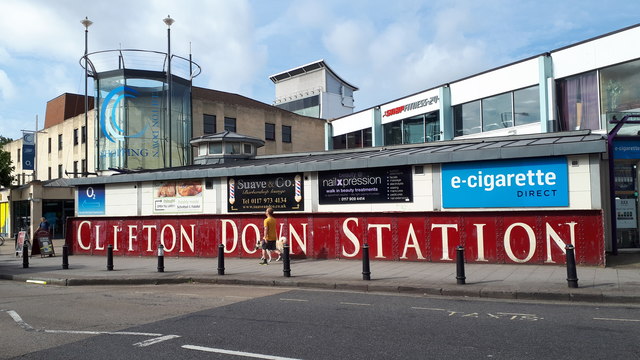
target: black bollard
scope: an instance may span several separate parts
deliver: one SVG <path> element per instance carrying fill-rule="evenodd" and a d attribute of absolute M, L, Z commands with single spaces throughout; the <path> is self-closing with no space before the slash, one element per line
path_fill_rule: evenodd
<path fill-rule="evenodd" d="M 29 268 L 28 251 L 28 244 L 24 242 L 22 254 L 23 258 L 23 268 Z"/>
<path fill-rule="evenodd" d="M 466 279 L 464 265 L 464 247 L 462 246 L 457 246 L 456 251 L 457 252 L 456 257 L 456 273 L 457 285 L 461 285 L 465 284 Z"/>
<path fill-rule="evenodd" d="M 164 272 L 164 246 L 161 244 L 159 244 L 158 249 L 158 254 L 157 271 L 160 272 Z"/>
<path fill-rule="evenodd" d="M 62 268 L 65 269 L 69 269 L 68 256 L 68 245 L 66 244 L 64 244 L 62 248 Z"/>
<path fill-rule="evenodd" d="M 284 244 L 282 257 L 283 255 L 283 273 L 284 277 L 290 277 L 291 275 L 289 251 L 289 246 L 288 244 Z"/>
<path fill-rule="evenodd" d="M 566 250 L 567 277 L 567 279 L 569 288 L 578 288 L 578 282 L 576 266 L 574 251 L 574 246 L 568 243 L 565 248 Z"/>
<path fill-rule="evenodd" d="M 224 252 L 224 244 L 219 244 L 218 249 L 218 275 L 224 275 L 225 271 Z"/>
<path fill-rule="evenodd" d="M 113 260 L 113 247 L 112 245 L 108 245 L 107 250 L 107 269 L 108 271 L 112 271 L 114 267 Z"/>
<path fill-rule="evenodd" d="M 371 274 L 370 270 L 369 249 L 369 245 L 365 243 L 362 248 L 362 255 L 363 269 L 362 273 L 363 277 L 363 280 L 370 280 L 370 274 Z"/>

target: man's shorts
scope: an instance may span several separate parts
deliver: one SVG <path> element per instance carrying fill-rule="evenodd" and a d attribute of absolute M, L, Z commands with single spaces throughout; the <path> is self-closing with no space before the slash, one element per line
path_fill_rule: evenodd
<path fill-rule="evenodd" d="M 262 245 L 262 249 L 267 250 L 276 250 L 276 242 L 274 239 L 273 241 L 269 240 L 270 241 L 263 242 Z"/>

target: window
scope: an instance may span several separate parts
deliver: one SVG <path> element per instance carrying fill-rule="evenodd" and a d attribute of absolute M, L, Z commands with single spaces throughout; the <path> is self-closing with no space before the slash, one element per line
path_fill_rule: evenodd
<path fill-rule="evenodd" d="M 209 146 L 209 154 L 222 154 L 222 143 L 216 142 L 218 143 L 210 143 Z"/>
<path fill-rule="evenodd" d="M 402 144 L 402 121 L 396 121 L 390 123 L 384 124 L 383 128 L 384 134 L 384 145 L 397 145 Z"/>
<path fill-rule="evenodd" d="M 21 162 L 21 149 L 17 149 L 17 163 L 20 164 Z"/>
<path fill-rule="evenodd" d="M 224 120 L 224 129 L 225 131 L 236 132 L 236 120 L 235 118 L 225 117 Z"/>
<path fill-rule="evenodd" d="M 50 167 L 48 167 L 48 180 L 51 180 L 52 178 L 52 168 Z"/>
<path fill-rule="evenodd" d="M 411 144 L 435 141 L 440 140 L 440 134 L 439 111 L 432 112 L 389 123 L 383 125 L 384 141 L 385 145 Z"/>
<path fill-rule="evenodd" d="M 453 106 L 454 118 L 454 136 L 459 136 L 477 133 L 481 132 L 481 120 L 480 101 L 475 101 L 469 103 Z"/>
<path fill-rule="evenodd" d="M 252 150 L 252 145 L 250 144 L 243 144 L 243 154 L 251 155 L 253 151 Z"/>
<path fill-rule="evenodd" d="M 403 138 L 403 143 L 405 144 L 424 143 L 424 120 L 422 115 L 408 119 L 402 120 Z"/>
<path fill-rule="evenodd" d="M 292 130 L 291 126 L 283 125 L 282 126 L 282 142 L 285 143 L 291 143 L 292 141 Z"/>
<path fill-rule="evenodd" d="M 76 146 L 78 145 L 79 141 L 79 135 L 77 127 L 75 130 L 74 128 L 73 141 L 73 145 Z"/>
<path fill-rule="evenodd" d="M 63 167 L 60 163 L 60 165 L 58 165 L 58 178 L 62 178 L 63 176 Z"/>
<path fill-rule="evenodd" d="M 52 141 L 50 136 L 48 139 L 48 153 L 51 153 L 52 149 Z"/>
<path fill-rule="evenodd" d="M 240 144 L 236 143 L 227 143 L 226 145 L 225 154 L 230 155 L 236 155 L 240 154 Z"/>
<path fill-rule="evenodd" d="M 276 132 L 275 128 L 275 124 L 269 123 L 265 123 L 265 139 L 275 141 L 275 132 Z"/>
<path fill-rule="evenodd" d="M 203 117 L 203 133 L 206 134 L 215 134 L 216 132 L 216 117 L 217 116 L 213 115 L 204 114 Z"/>
<path fill-rule="evenodd" d="M 483 99 L 482 102 L 482 131 L 488 131 L 506 128 L 513 126 L 512 102 L 510 93 L 503 94 Z"/>
<path fill-rule="evenodd" d="M 73 164 L 73 173 L 74 171 L 73 177 L 76 178 L 78 173 L 78 161 L 74 161 Z"/>
<path fill-rule="evenodd" d="M 538 122 L 540 122 L 540 104 L 539 85 L 515 91 L 513 94 L 515 126 Z"/>
<path fill-rule="evenodd" d="M 595 130 L 600 128 L 598 110 L 598 91 L 597 76 L 595 71 L 556 81 L 557 95 L 557 102 L 560 114 L 560 122 L 563 130 L 575 130 L 588 129 Z"/>
<path fill-rule="evenodd" d="M 600 70 L 600 112 L 602 119 L 604 119 L 608 125 L 610 130 L 614 125 L 608 123 L 614 116 L 619 120 L 629 113 L 637 114 L 640 107 L 640 60 L 633 61 L 605 68 Z M 637 136 L 640 126 L 636 124 L 627 124 L 620 129 L 619 135 L 624 135 Z"/>
<path fill-rule="evenodd" d="M 59 134 L 58 137 L 58 151 L 61 151 L 63 148 L 63 138 L 62 134 Z"/>
<path fill-rule="evenodd" d="M 86 143 L 87 137 L 86 127 L 84 126 L 82 126 L 81 129 L 81 141 L 83 144 Z"/>
<path fill-rule="evenodd" d="M 83 176 L 87 176 L 86 173 L 88 172 L 87 167 L 87 161 L 86 159 L 82 159 L 81 164 L 81 170 L 83 174 Z"/>

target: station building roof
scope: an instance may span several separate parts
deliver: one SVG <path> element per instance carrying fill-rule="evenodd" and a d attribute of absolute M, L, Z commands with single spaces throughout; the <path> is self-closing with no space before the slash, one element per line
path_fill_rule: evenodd
<path fill-rule="evenodd" d="M 106 176 L 58 179 L 44 185 L 52 187 L 156 181 L 165 181 L 200 178 L 213 178 L 301 172 L 313 172 L 412 165 L 422 165 L 491 160 L 522 159 L 536 157 L 566 156 L 607 152 L 607 136 L 603 134 L 595 134 L 588 130 L 540 134 L 470 139 L 357 149 L 261 156 L 220 164 L 197 165 L 151 170 L 134 171 Z"/>

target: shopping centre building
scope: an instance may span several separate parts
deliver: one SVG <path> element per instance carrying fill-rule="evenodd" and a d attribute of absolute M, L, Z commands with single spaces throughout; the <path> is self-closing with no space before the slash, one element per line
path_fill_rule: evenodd
<path fill-rule="evenodd" d="M 259 154 L 262 137 L 224 136 L 197 139 L 198 149 L 252 146 L 242 159 L 227 162 L 223 153 L 200 153 L 199 163 L 53 181 L 44 187 L 74 186 L 74 216 L 66 221 L 66 238 L 75 253 L 103 255 L 110 244 L 118 255 L 154 256 L 161 243 L 167 256 L 215 256 L 222 243 L 228 256 L 256 257 L 255 241 L 261 237 L 262 212 L 270 205 L 276 209 L 280 234 L 290 242 L 292 257 L 360 259 L 362 245 L 369 245 L 371 257 L 378 260 L 453 262 L 456 246 L 464 246 L 468 263 L 559 264 L 565 261 L 566 244 L 574 245 L 578 264 L 605 266 L 605 254 L 638 249 L 638 173 L 640 117 L 640 49 L 631 45 L 640 42 L 640 26 L 634 26 L 490 70 L 344 116 L 323 121 L 325 151 L 307 151 L 276 155 Z M 314 92 L 301 92 L 301 103 Z"/>

